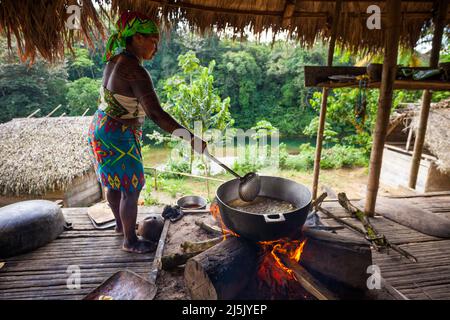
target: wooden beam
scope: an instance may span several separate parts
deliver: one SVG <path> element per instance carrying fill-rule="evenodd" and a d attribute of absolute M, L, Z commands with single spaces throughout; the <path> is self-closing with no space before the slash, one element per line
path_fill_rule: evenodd
<path fill-rule="evenodd" d="M 290 24 L 292 20 L 293 15 L 295 10 L 296 0 L 286 0 L 285 8 L 283 13 L 282 22 L 282 26 L 283 28 L 287 28 Z"/>
<path fill-rule="evenodd" d="M 279 17 L 284 14 L 284 10 L 249 10 L 229 8 L 220 8 L 216 6 L 201 5 L 180 1 L 175 2 L 172 0 L 169 2 L 166 0 L 147 0 L 147 2 L 154 3 L 162 7 L 175 8 L 179 8 L 189 10 L 196 10 L 205 12 L 209 11 L 216 14 L 243 15 L 254 15 L 262 17 Z M 330 13 L 326 12 L 312 12 L 296 11 L 294 10 L 292 17 L 295 18 L 320 18 L 327 19 Z M 426 11 L 416 11 L 412 12 L 403 12 L 400 16 L 413 19 L 425 19 L 430 16 L 430 13 Z M 348 12 L 350 17 L 358 17 L 365 21 L 370 14 L 359 12 Z M 419 3 L 434 2 L 434 0 L 406 0 L 405 2 Z M 314 0 L 317 2 L 334 2 L 337 0 Z M 372 3 L 374 0 L 363 0 L 358 2 Z M 356 2 L 353 0 L 341 0 L 344 2 Z M 381 13 L 381 17 L 387 16 L 385 13 Z"/>
<path fill-rule="evenodd" d="M 312 195 L 313 200 L 316 199 L 319 180 L 321 155 L 322 149 L 323 136 L 325 124 L 327 107 L 328 89 L 323 87 L 322 94 L 322 98 L 319 119 L 319 123 L 317 135 L 314 165 Z M 335 1 L 336 2 L 332 25 L 330 42 L 329 44 L 327 62 L 327 66 L 331 66 L 332 64 L 335 46 L 337 28 L 342 7 L 342 0 Z"/>
<path fill-rule="evenodd" d="M 408 186 L 414 190 L 416 186 L 420 162 L 424 144 L 432 96 L 431 90 L 424 90 L 422 97 L 422 104 L 419 121 L 419 125 L 416 133 L 413 155 L 411 162 L 410 174 Z M 435 17 L 434 18 L 434 26 L 435 28 L 432 42 L 432 46 L 430 60 L 430 67 L 434 68 L 438 68 L 439 56 L 443 33 L 446 23 L 446 15 L 448 8 L 448 0 L 439 0 L 437 4 Z"/>
<path fill-rule="evenodd" d="M 390 112 L 392 105 L 393 87 L 396 74 L 397 60 L 400 31 L 402 22 L 399 18 L 401 10 L 401 0 L 388 0 L 386 3 L 386 10 L 388 18 L 384 26 L 385 41 L 383 68 L 379 99 L 379 106 L 377 112 L 377 118 L 373 138 L 373 143 L 371 153 L 369 169 L 369 175 L 365 207 L 365 214 L 369 216 L 373 216 L 375 211 L 376 198 L 378 192 L 384 146 L 387 130 L 389 124 Z"/>
<path fill-rule="evenodd" d="M 422 90 L 445 91 L 450 91 L 450 82 L 446 81 L 434 80 L 395 80 L 393 87 L 396 90 Z M 356 81 L 348 82 L 336 82 L 326 81 L 328 82 L 319 83 L 315 85 L 315 87 L 330 88 L 358 88 L 360 84 Z M 381 82 L 377 81 L 378 82 L 368 82 L 366 89 L 379 89 L 381 86 Z"/>

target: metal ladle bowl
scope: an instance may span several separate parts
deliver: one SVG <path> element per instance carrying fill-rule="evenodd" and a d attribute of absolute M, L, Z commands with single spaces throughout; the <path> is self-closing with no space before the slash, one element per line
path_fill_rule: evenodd
<path fill-rule="evenodd" d="M 232 174 L 240 180 L 238 192 L 240 199 L 246 202 L 250 202 L 254 200 L 258 195 L 260 191 L 261 187 L 261 183 L 259 175 L 253 172 L 248 173 L 242 177 L 230 168 L 209 153 L 207 149 L 205 149 L 204 154 L 223 168 Z"/>
<path fill-rule="evenodd" d="M 253 172 L 251 172 L 240 178 L 240 180 L 238 192 L 239 196 L 243 201 L 248 202 L 255 200 L 259 193 L 261 188 L 261 184 L 260 177 L 259 175 Z"/>

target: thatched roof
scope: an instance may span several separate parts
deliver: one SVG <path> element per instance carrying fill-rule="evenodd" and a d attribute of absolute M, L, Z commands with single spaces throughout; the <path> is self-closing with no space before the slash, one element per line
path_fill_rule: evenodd
<path fill-rule="evenodd" d="M 430 110 L 425 138 L 425 144 L 428 150 L 435 155 L 438 159 L 436 163 L 438 168 L 443 172 L 450 173 L 450 99 L 447 99 L 432 105 Z M 412 122 L 412 128 L 417 129 L 419 121 L 419 113 L 417 113 Z"/>
<path fill-rule="evenodd" d="M 62 117 L 50 118 L 19 118 L 0 125 L 0 195 L 23 195 L 27 194 L 40 195 L 53 190 L 65 189 L 73 179 L 84 174 L 92 168 L 88 152 L 86 138 L 91 117 Z"/>
<path fill-rule="evenodd" d="M 305 45 L 312 45 L 318 38 L 329 39 L 335 8 L 335 1 L 329 0 L 310 1 L 296 0 L 249 0 L 245 1 L 231 0 L 83 0 L 81 19 L 82 35 L 91 41 L 95 34 L 101 35 L 104 29 L 100 22 L 99 11 L 110 17 L 114 13 L 128 9 L 141 11 L 162 21 L 167 27 L 180 21 L 187 22 L 193 30 L 204 32 L 208 30 L 219 31 L 231 27 L 235 35 L 239 35 L 247 28 L 257 35 L 269 29 L 275 32 L 288 31 L 291 39 L 296 39 Z M 75 33 L 64 26 L 69 15 L 65 10 L 64 4 L 76 4 L 77 0 L 57 0 L 49 1 L 43 0 L 29 1 L 3 0 L 0 9 L 0 33 L 6 34 L 10 39 L 13 34 L 18 40 L 19 47 L 24 57 L 34 57 L 37 51 L 48 60 L 63 56 L 63 45 L 69 46 Z M 368 5 L 378 5 L 381 9 L 383 20 L 385 13 L 385 1 L 354 1 L 344 0 L 337 30 L 337 42 L 353 51 L 360 50 L 378 52 L 384 45 L 383 21 L 381 30 L 369 30 L 366 26 Z M 400 39 L 403 46 L 412 48 L 419 39 L 424 26 L 428 24 L 433 15 L 434 0 L 410 0 L 402 2 L 402 15 L 398 17 L 403 21 Z M 94 2 L 100 9 L 95 11 Z"/>

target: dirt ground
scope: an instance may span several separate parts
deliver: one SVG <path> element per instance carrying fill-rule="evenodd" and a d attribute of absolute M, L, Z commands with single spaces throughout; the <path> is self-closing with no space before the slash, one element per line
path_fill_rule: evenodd
<path fill-rule="evenodd" d="M 181 244 L 186 241 L 196 242 L 205 240 L 214 237 L 198 227 L 195 223 L 196 220 L 205 222 L 211 225 L 219 225 L 210 214 L 187 214 L 180 220 L 170 225 L 163 254 L 163 256 L 178 253 L 182 253 Z M 155 299 L 160 300 L 189 300 L 190 296 L 184 284 L 184 267 L 179 268 L 171 271 L 166 271 L 162 270 L 159 274 L 157 281 L 158 291 Z M 362 198 L 366 186 L 363 184 L 365 175 L 361 172 L 358 183 L 355 184 L 355 189 L 348 193 L 352 198 Z M 394 189 L 381 186 L 379 193 L 382 196 L 396 194 L 403 194 L 402 190 Z M 166 204 L 175 204 L 175 199 L 167 195 L 163 196 L 161 193 L 162 198 Z M 337 193 L 343 189 L 333 189 Z M 344 179 L 347 174 L 345 171 L 342 175 Z M 349 182 L 343 182 L 346 184 Z"/>
<path fill-rule="evenodd" d="M 180 246 L 185 241 L 197 242 L 205 240 L 209 238 L 214 238 L 214 236 L 210 235 L 205 231 L 199 228 L 194 222 L 198 220 L 212 225 L 216 225 L 216 223 L 212 216 L 208 214 L 186 214 L 182 219 L 170 225 L 163 254 L 166 255 L 183 252 Z M 170 272 L 162 270 L 159 274 L 157 281 L 158 291 L 155 300 L 189 300 L 190 296 L 184 284 L 184 268 L 179 268 Z"/>

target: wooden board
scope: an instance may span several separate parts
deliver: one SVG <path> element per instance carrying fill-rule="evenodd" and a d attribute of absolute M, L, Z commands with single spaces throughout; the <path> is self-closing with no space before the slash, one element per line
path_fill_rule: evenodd
<path fill-rule="evenodd" d="M 403 258 L 399 254 L 392 250 L 387 254 L 378 252 L 372 248 L 372 255 L 373 263 L 381 268 L 381 275 L 393 286 L 410 299 L 450 299 L 450 240 L 429 236 L 377 215 L 370 222 L 392 242 L 407 250 L 418 258 L 419 262 L 415 263 Z M 399 205 L 401 209 L 402 203 L 443 216 L 450 217 L 450 192 L 436 192 L 418 195 L 392 198 L 402 201 Z M 337 202 L 324 202 L 323 206 L 337 216 L 342 217 L 358 226 L 362 227 L 356 219 L 350 218 L 344 210 Z M 337 230 L 338 234 L 361 239 L 359 235 L 347 229 Z M 338 225 L 334 220 L 320 216 L 327 225 Z M 351 201 L 356 204 L 355 200 Z"/>
<path fill-rule="evenodd" d="M 366 74 L 366 67 L 340 66 L 333 67 L 327 66 L 304 66 L 305 80 L 305 86 L 308 87 L 344 88 L 358 88 L 360 84 L 356 81 L 348 82 L 334 82 L 330 81 L 329 76 L 344 75 L 348 75 L 357 76 Z M 438 91 L 446 91 L 450 90 L 450 81 L 428 80 L 394 80 L 394 89 L 415 90 L 424 90 L 426 89 Z M 380 88 L 381 82 L 369 82 L 366 88 L 375 89 Z M 418 67 L 420 68 L 412 68 L 418 70 L 425 70 L 430 68 Z"/>
<path fill-rule="evenodd" d="M 398 223 L 402 225 L 431 236 L 445 238 L 450 238 L 450 219 L 428 211 L 404 200 L 405 199 L 391 199 L 380 197 L 377 200 L 375 211 L 382 216 Z M 361 209 L 364 205 L 364 200 L 354 204 Z"/>
<path fill-rule="evenodd" d="M 122 243 L 122 237 L 115 234 L 113 230 L 95 230 L 92 225 L 87 215 L 87 208 L 62 209 L 67 221 L 73 223 L 73 230 L 64 232 L 61 236 L 51 243 L 32 252 L 4 260 L 6 265 L 0 270 L 0 300 L 9 299 L 80 299 L 117 271 L 128 269 L 144 277 L 148 277 L 154 254 L 131 254 L 120 250 Z M 81 273 L 80 289 L 68 289 L 67 280 L 71 274 L 67 270 L 71 267 L 78 266 Z M 142 219 L 149 213 L 157 210 L 146 208 L 139 211 L 138 220 Z"/>
<path fill-rule="evenodd" d="M 6 264 L 0 271 L 0 299 L 80 299 L 104 280 L 118 270 L 128 269 L 144 276 L 148 274 L 154 255 L 140 255 L 128 254 L 119 250 L 121 241 L 112 230 L 94 230 L 86 214 L 87 208 L 62 209 L 67 219 L 74 224 L 74 230 L 65 232 L 55 241 L 31 253 L 7 259 Z M 412 253 L 420 260 L 417 264 L 400 257 L 396 252 L 391 251 L 389 255 L 372 250 L 373 263 L 380 267 L 382 277 L 410 299 L 450 299 L 450 240 L 444 240 L 426 235 L 377 215 L 372 221 L 375 227 L 393 242 Z M 419 195 L 396 197 L 407 203 L 440 215 L 450 215 L 450 192 L 438 192 Z M 66 284 L 67 276 L 67 266 L 75 263 L 80 265 L 82 274 L 80 290 L 68 290 Z M 324 201 L 323 206 L 334 214 L 358 225 L 356 220 L 349 217 L 336 201 Z M 160 212 L 160 207 L 139 207 L 139 220 L 151 213 Z M 337 233 L 358 239 L 362 237 L 347 229 L 337 230 Z M 333 219 L 322 218 L 327 225 L 336 225 Z"/>

